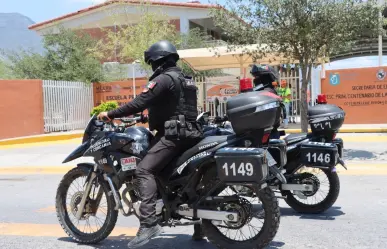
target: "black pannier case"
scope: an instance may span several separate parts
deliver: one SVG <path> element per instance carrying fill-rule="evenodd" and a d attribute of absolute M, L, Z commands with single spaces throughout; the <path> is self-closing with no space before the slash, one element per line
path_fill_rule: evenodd
<path fill-rule="evenodd" d="M 305 142 L 300 145 L 300 161 L 303 165 L 310 166 L 317 166 L 334 167 L 337 163 L 339 154 L 338 153 L 338 149 L 336 145 L 332 143 L 312 142 Z"/>
<path fill-rule="evenodd" d="M 344 110 L 339 107 L 335 105 L 329 104 L 319 104 L 321 105 L 316 105 L 308 109 L 308 121 L 311 127 L 312 132 L 328 132 L 332 131 L 337 132 L 341 127 L 344 121 L 345 115 Z"/>
<path fill-rule="evenodd" d="M 260 183 L 264 182 L 267 178 L 269 172 L 266 156 L 266 150 L 260 148 L 232 147 L 227 147 L 217 150 L 215 154 L 215 159 L 217 167 L 218 175 L 219 179 L 225 182 L 249 182 Z"/>
<path fill-rule="evenodd" d="M 240 134 L 251 131 L 262 130 L 266 128 L 271 128 L 276 122 L 279 116 L 281 110 L 280 107 L 280 97 L 274 94 L 267 91 L 261 91 L 257 92 L 251 92 L 240 94 L 236 96 L 230 98 L 227 102 L 227 115 L 232 125 L 233 129 L 236 134 Z"/>

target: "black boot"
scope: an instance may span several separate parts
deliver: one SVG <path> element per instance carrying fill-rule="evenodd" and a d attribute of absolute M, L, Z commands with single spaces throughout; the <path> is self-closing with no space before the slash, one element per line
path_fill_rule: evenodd
<path fill-rule="evenodd" d="M 200 224 L 195 224 L 194 227 L 194 234 L 192 235 L 192 239 L 195 241 L 199 241 L 204 240 L 204 236 L 205 237 Z"/>
<path fill-rule="evenodd" d="M 151 227 L 140 226 L 140 227 L 135 238 L 131 240 L 128 244 L 128 246 L 130 249 L 139 247 L 144 245 L 150 241 L 150 239 L 151 239 L 160 235 L 163 231 L 162 227 L 160 225 L 156 225 Z"/>

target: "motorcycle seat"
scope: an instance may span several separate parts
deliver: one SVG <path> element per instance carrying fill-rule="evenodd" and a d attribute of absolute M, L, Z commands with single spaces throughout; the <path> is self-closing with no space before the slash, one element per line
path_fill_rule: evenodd
<path fill-rule="evenodd" d="M 176 164 L 178 166 L 182 164 L 186 161 L 191 157 L 197 154 L 202 151 L 207 150 L 227 141 L 236 136 L 234 135 L 225 135 L 223 136 L 212 136 L 206 137 L 203 139 L 197 144 L 188 150 L 186 151 L 177 159 Z"/>
<path fill-rule="evenodd" d="M 291 144 L 296 143 L 300 141 L 305 140 L 308 136 L 308 134 L 306 133 L 298 133 L 296 134 L 290 134 L 284 138 L 284 140 L 286 143 L 287 144 Z"/>

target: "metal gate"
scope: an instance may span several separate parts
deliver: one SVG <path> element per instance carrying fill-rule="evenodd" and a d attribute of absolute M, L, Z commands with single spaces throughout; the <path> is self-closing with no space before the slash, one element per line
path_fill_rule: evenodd
<path fill-rule="evenodd" d="M 226 100 L 221 98 L 217 98 L 219 102 L 210 101 L 207 99 L 206 92 L 206 88 L 207 90 L 206 84 L 212 84 L 214 83 L 210 83 L 210 78 L 206 78 L 202 77 L 200 78 L 195 78 L 195 82 L 197 87 L 198 87 L 199 92 L 198 93 L 198 106 L 199 112 L 205 111 L 209 111 L 210 113 L 210 118 L 215 118 L 213 117 L 218 116 L 222 117 L 227 114 L 226 113 Z M 239 88 L 239 81 L 235 80 L 235 82 L 231 82 L 229 81 L 225 84 L 229 85 L 233 85 L 237 88 Z M 213 77 L 216 78 L 218 77 Z"/>
<path fill-rule="evenodd" d="M 298 124 L 300 121 L 300 111 L 301 97 L 300 99 L 301 93 L 301 88 L 299 70 L 288 70 L 290 71 L 285 70 L 285 71 L 280 72 L 280 76 L 279 83 L 283 80 L 285 80 L 290 88 L 292 93 L 291 97 L 291 101 L 289 113 L 289 122 L 294 119 Z"/>
<path fill-rule="evenodd" d="M 80 82 L 56 81 L 44 80 L 43 83 L 44 111 L 44 128 L 45 132 L 66 131 L 85 128 L 90 118 L 90 113 L 93 107 L 93 89 L 92 84 L 88 84 Z"/>

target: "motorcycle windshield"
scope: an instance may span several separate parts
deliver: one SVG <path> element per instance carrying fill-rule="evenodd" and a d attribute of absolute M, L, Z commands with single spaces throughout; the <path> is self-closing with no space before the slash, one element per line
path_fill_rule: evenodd
<path fill-rule="evenodd" d="M 82 142 L 83 143 L 87 142 L 95 130 L 100 127 L 103 126 L 103 122 L 99 121 L 98 120 L 96 115 L 94 114 L 89 121 L 85 129 L 83 137 Z"/>

